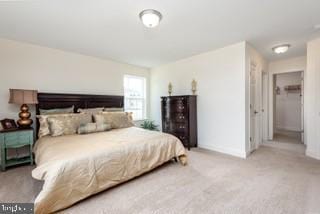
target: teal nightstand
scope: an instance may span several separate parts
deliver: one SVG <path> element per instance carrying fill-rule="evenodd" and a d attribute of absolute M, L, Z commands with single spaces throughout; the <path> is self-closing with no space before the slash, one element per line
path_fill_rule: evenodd
<path fill-rule="evenodd" d="M 34 141 L 34 137 L 33 130 L 31 127 L 30 129 L 26 129 L 6 130 L 0 131 L 0 139 L 1 161 L 1 171 L 5 171 L 6 167 L 12 166 L 25 163 L 29 163 L 33 164 L 33 159 L 32 150 Z M 13 158 L 7 159 L 7 150 L 11 148 L 16 149 L 27 145 L 29 146 L 30 152 L 28 156 L 20 157 Z"/>

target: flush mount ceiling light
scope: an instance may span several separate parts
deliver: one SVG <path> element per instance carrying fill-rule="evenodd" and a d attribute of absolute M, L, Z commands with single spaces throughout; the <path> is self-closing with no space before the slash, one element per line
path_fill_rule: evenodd
<path fill-rule="evenodd" d="M 275 52 L 277 54 L 281 54 L 287 52 L 290 47 L 290 46 L 289 44 L 285 44 L 283 45 L 279 45 L 272 48 L 273 52 Z"/>
<path fill-rule="evenodd" d="M 149 28 L 153 28 L 157 26 L 160 22 L 162 18 L 162 16 L 160 12 L 152 9 L 148 9 L 146 10 L 142 10 L 144 11 L 140 12 L 139 16 L 144 25 Z"/>

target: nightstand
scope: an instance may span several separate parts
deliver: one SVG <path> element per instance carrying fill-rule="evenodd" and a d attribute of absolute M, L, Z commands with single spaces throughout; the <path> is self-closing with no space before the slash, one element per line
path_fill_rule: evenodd
<path fill-rule="evenodd" d="M 28 129 L 24 129 L 6 130 L 0 131 L 0 139 L 1 161 L 1 171 L 5 171 L 6 167 L 17 165 L 25 163 L 29 163 L 33 164 L 33 158 L 32 151 L 34 140 L 34 135 L 33 130 L 34 129 L 30 128 Z M 29 146 L 30 151 L 29 155 L 21 157 L 18 157 L 7 159 L 7 150 L 10 149 L 17 149 L 25 146 Z"/>

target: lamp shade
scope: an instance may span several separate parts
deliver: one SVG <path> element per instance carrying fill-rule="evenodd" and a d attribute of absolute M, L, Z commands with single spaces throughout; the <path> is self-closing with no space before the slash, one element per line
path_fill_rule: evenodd
<path fill-rule="evenodd" d="M 9 89 L 10 93 L 10 96 L 9 103 L 20 104 L 36 104 L 38 103 L 37 94 L 38 93 L 37 90 L 33 90 L 15 89 Z"/>

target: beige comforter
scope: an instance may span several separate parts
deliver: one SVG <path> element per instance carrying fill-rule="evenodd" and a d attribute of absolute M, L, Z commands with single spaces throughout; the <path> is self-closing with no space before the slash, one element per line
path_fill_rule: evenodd
<path fill-rule="evenodd" d="M 106 132 L 83 135 L 74 135 L 55 137 L 44 137 L 37 141 L 34 151 L 37 167 L 32 171 L 32 175 L 35 179 L 44 180 L 43 188 L 35 200 L 35 211 L 37 214 L 42 213 L 50 213 L 68 207 L 82 199 L 142 174 L 166 162 L 175 157 L 179 157 L 186 162 L 186 152 L 180 141 L 172 135 L 132 127 L 130 128 L 118 129 Z"/>

